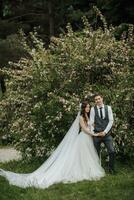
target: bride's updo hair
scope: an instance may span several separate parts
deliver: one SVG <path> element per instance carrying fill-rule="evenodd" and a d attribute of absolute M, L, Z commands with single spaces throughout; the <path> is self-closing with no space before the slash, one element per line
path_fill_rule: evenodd
<path fill-rule="evenodd" d="M 90 106 L 89 102 L 86 100 L 82 102 L 81 105 L 81 111 L 80 115 L 83 117 L 85 122 L 87 123 L 87 121 L 85 109 L 87 106 L 88 104 Z M 88 115 L 88 118 L 90 113 L 90 112 L 86 114 Z"/>

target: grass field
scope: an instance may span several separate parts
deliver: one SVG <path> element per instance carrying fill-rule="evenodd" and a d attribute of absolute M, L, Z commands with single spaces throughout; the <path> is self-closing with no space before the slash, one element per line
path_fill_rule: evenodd
<path fill-rule="evenodd" d="M 106 174 L 108 175 L 99 181 L 84 181 L 73 184 L 57 184 L 52 186 L 47 189 L 41 189 L 29 188 L 23 189 L 15 186 L 9 185 L 7 181 L 2 177 L 0 177 L 0 200 L 133 200 L 134 198 L 134 174 L 133 169 L 131 164 L 131 166 L 120 164 L 118 164 L 117 167 L 118 172 L 117 175 L 112 175 Z M 0 167 L 9 170 L 16 172 L 31 172 L 37 168 L 41 164 L 37 161 L 35 161 L 31 163 L 27 164 L 20 161 L 10 161 L 12 162 L 4 163 L 5 164 L 0 163 Z"/>

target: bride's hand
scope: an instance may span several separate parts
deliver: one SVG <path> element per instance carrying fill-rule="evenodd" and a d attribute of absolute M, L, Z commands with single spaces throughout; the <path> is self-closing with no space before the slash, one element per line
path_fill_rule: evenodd
<path fill-rule="evenodd" d="M 92 135 L 96 137 L 100 136 L 100 133 L 96 133 L 94 134 Z"/>

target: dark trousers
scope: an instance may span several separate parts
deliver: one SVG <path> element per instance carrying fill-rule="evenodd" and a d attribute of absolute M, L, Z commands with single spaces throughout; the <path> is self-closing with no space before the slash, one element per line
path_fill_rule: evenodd
<path fill-rule="evenodd" d="M 100 149 L 101 143 L 104 143 L 107 149 L 109 156 L 109 169 L 115 170 L 114 169 L 114 163 L 115 151 L 113 145 L 113 139 L 111 135 L 107 135 L 103 137 L 95 137 L 95 136 L 93 137 L 94 145 L 96 149 L 99 156 L 100 156 Z"/>

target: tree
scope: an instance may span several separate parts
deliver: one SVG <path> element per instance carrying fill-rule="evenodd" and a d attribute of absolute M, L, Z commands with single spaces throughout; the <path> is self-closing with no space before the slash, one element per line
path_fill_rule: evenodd
<path fill-rule="evenodd" d="M 131 0 L 125 1 L 127 0 L 119 0 L 121 1 L 112 0 L 106 1 L 108 0 L 96 0 L 96 5 L 102 12 L 106 17 L 107 20 L 109 24 L 118 25 L 120 25 L 122 23 L 133 23 L 134 11 L 134 5 L 132 1 Z"/>

